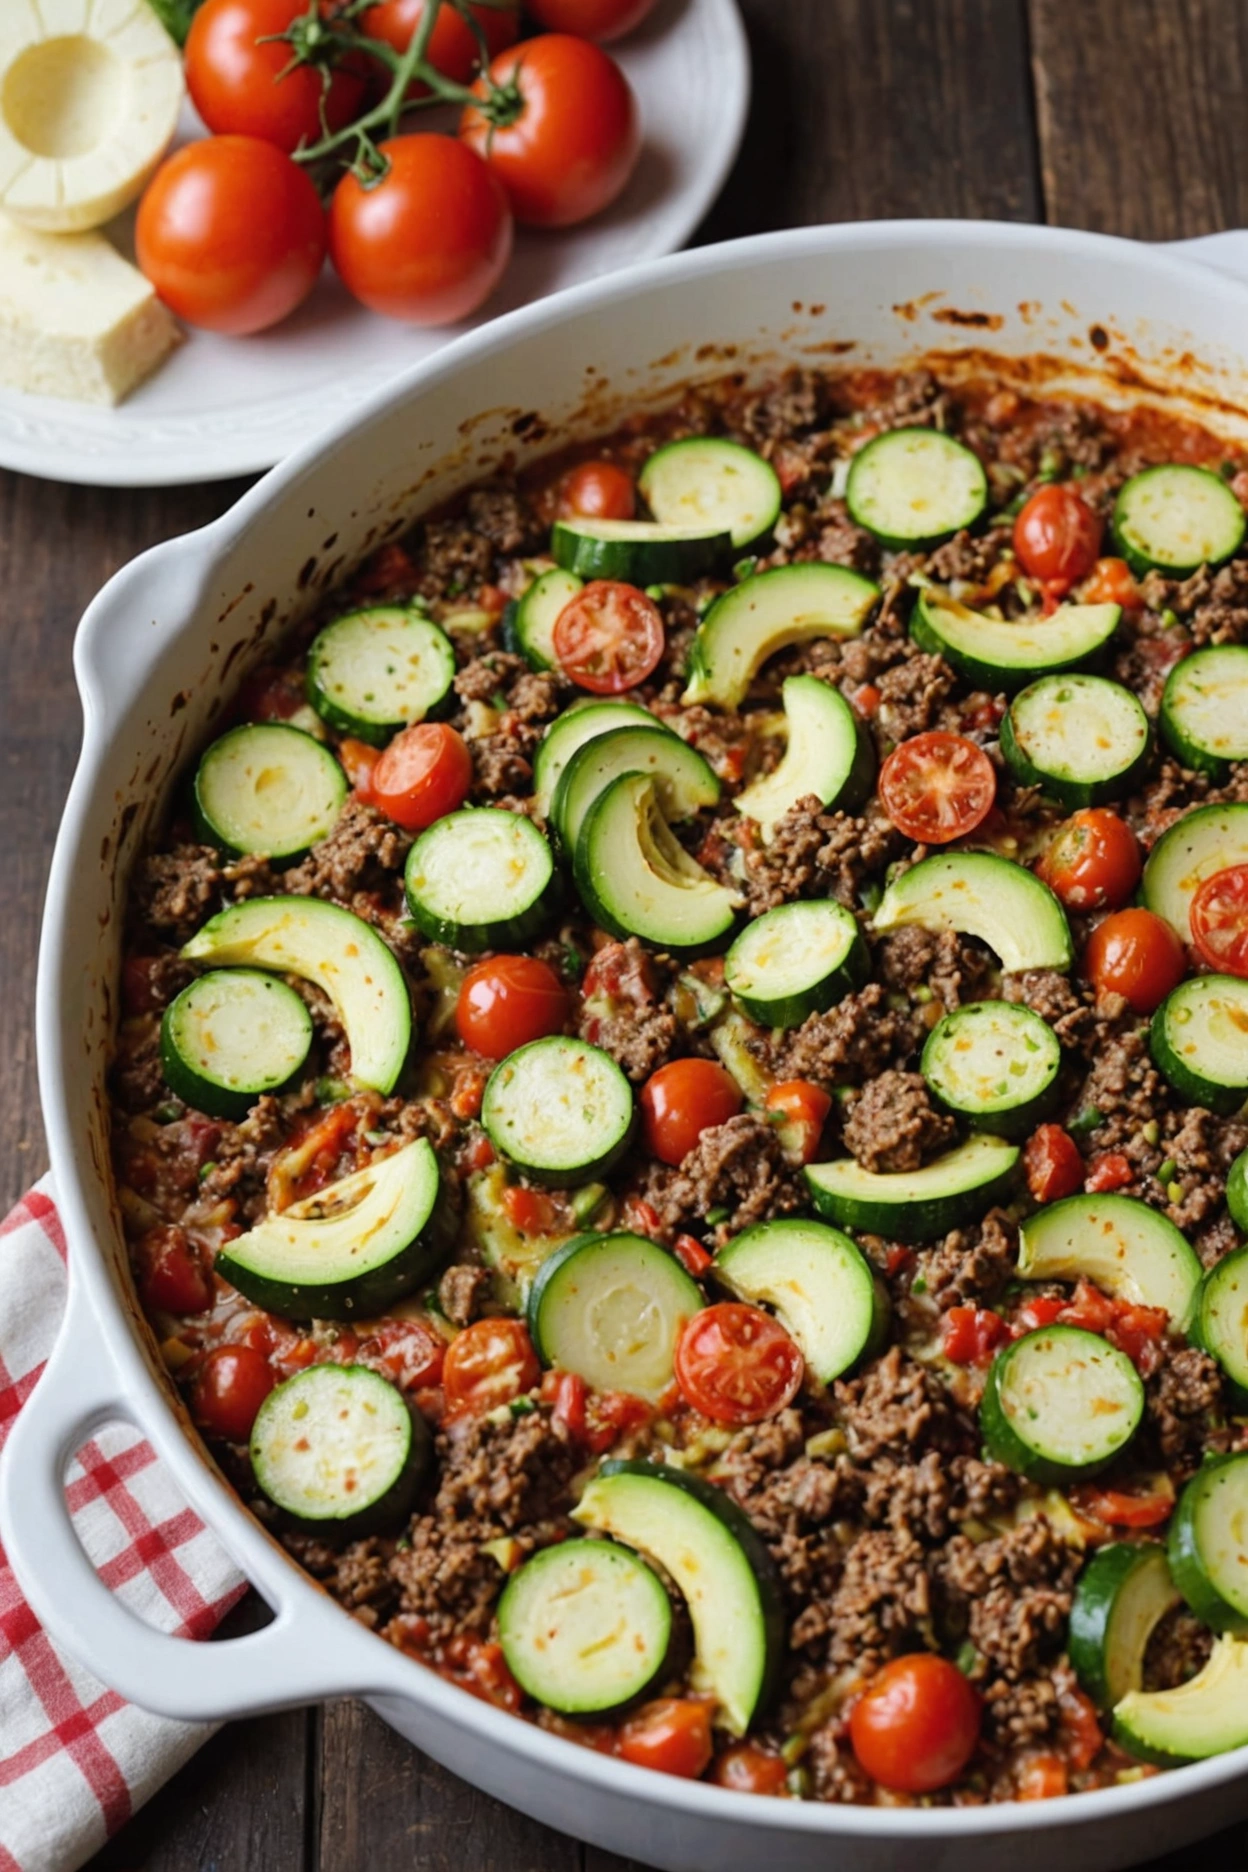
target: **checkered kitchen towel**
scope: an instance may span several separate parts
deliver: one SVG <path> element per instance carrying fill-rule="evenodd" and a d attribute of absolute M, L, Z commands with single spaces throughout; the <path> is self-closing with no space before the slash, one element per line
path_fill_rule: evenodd
<path fill-rule="evenodd" d="M 0 1872 L 73 1872 L 188 1758 L 212 1730 L 158 1718 L 127 1704 L 59 1651 L 38 1625 L 0 1549 Z M 183 1501 L 149 1445 L 129 1426 L 107 1426 L 80 1449 L 66 1485 L 77 1532 L 105 1582 L 147 1623 L 182 1636 L 205 1638 L 246 1589 L 225 1552 Z M 0 1445 L 43 1369 L 59 1325 L 66 1296 L 66 1244 L 48 1180 L 43 1180 L 0 1224 Z"/>

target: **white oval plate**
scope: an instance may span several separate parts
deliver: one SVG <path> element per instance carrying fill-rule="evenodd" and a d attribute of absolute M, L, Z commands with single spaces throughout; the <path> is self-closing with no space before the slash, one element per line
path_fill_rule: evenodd
<path fill-rule="evenodd" d="M 477 319 L 428 332 L 376 317 L 350 298 L 328 268 L 305 307 L 273 331 L 240 341 L 195 331 L 154 376 L 116 409 L 0 389 L 0 465 L 60 481 L 113 486 L 171 485 L 224 478 L 268 468 L 377 387 L 474 325 L 563 288 L 681 247 L 721 189 L 741 139 L 749 97 L 749 55 L 735 0 L 663 0 L 643 26 L 612 50 L 636 89 L 643 120 L 643 152 L 630 185 L 611 210 L 585 227 L 558 234 L 520 232 L 505 280 Z M 128 229 L 114 231 L 124 247 Z"/>

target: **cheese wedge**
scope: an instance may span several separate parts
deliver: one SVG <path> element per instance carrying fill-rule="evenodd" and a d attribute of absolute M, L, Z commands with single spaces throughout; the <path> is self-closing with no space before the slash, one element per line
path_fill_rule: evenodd
<path fill-rule="evenodd" d="M 99 403 L 118 403 L 163 360 L 180 339 L 179 327 L 145 279 L 98 234 L 50 235 L 26 228 L 0 215 L 0 381 L 31 393 Z"/>
<path fill-rule="evenodd" d="M 0 0 L 0 208 L 25 225 L 49 232 L 75 232 L 103 224 L 138 195 L 172 139 L 183 92 L 182 65 L 177 49 L 144 0 Z"/>

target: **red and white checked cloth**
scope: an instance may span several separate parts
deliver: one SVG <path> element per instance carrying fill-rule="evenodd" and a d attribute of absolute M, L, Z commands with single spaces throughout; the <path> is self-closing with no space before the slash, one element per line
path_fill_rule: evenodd
<path fill-rule="evenodd" d="M 34 1618 L 0 1548 L 0 1872 L 73 1872 L 188 1759 L 213 1730 L 153 1716 L 121 1700 L 57 1649 Z M 131 1426 L 107 1426 L 83 1446 L 69 1474 L 67 1493 L 77 1532 L 103 1579 L 131 1609 L 153 1626 L 187 1637 L 206 1638 L 246 1589 L 225 1552 L 185 1503 L 148 1443 Z M 40 1375 L 58 1330 L 66 1298 L 66 1244 L 47 1178 L 0 1223 L 0 1445 Z"/>

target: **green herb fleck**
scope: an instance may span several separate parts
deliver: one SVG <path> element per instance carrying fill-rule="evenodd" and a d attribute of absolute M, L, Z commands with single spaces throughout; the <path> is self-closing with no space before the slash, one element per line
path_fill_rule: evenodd
<path fill-rule="evenodd" d="M 910 1290 L 912 1294 L 923 1294 L 927 1292 L 928 1288 L 928 1284 L 924 1275 L 918 1275 L 912 1280 Z"/>
<path fill-rule="evenodd" d="M 1175 1179 L 1177 1171 L 1177 1164 L 1173 1158 L 1168 1158 L 1160 1166 L 1156 1174 L 1158 1181 L 1164 1185 L 1169 1185 Z"/>
<path fill-rule="evenodd" d="M 1068 1122 L 1066 1128 L 1071 1135 L 1078 1137 L 1085 1135 L 1097 1129 L 1104 1121 L 1104 1113 L 1096 1106 L 1089 1106 L 1076 1113 Z"/>
<path fill-rule="evenodd" d="M 1184 1194 L 1183 1186 L 1178 1181 L 1173 1181 L 1168 1184 L 1166 1191 L 1168 1201 L 1173 1205 L 1177 1205 L 1182 1201 Z"/>
<path fill-rule="evenodd" d="M 716 1206 L 708 1211 L 705 1219 L 709 1225 L 716 1226 L 728 1219 L 731 1211 L 725 1206 Z"/>

